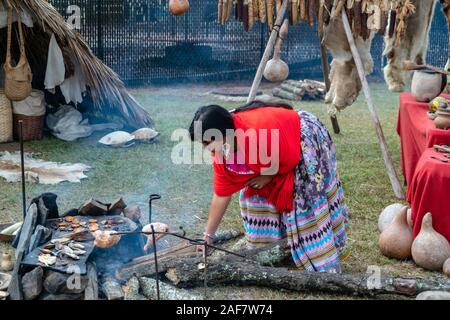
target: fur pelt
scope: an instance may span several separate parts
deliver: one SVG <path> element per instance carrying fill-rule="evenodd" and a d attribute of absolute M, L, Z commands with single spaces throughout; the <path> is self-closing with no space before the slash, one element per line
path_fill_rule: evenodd
<path fill-rule="evenodd" d="M 396 34 L 391 38 L 385 36 L 385 49 L 384 54 L 387 58 L 387 64 L 384 69 L 384 76 L 390 90 L 399 92 L 404 90 L 406 85 L 410 82 L 411 72 L 403 71 L 403 61 L 410 60 L 418 64 L 425 63 L 427 48 L 428 50 L 429 33 L 435 9 L 436 0 L 412 0 L 416 8 L 416 13 L 410 16 L 407 20 L 408 27 L 404 36 L 400 41 L 396 41 Z"/>
<path fill-rule="evenodd" d="M 25 171 L 26 181 L 36 183 L 53 185 L 65 181 L 74 182 L 78 182 L 87 177 L 84 173 L 90 169 L 90 167 L 81 163 L 73 164 L 62 164 L 35 159 L 30 154 L 26 153 L 25 156 Z M 9 182 L 16 182 L 21 180 L 21 175 L 20 154 L 16 152 L 17 153 L 2 152 L 0 155 L 0 177 L 4 178 Z"/>
<path fill-rule="evenodd" d="M 325 32 L 324 40 L 324 44 L 331 53 L 333 57 L 331 65 L 330 77 L 331 85 L 330 90 L 327 94 L 325 101 L 330 107 L 331 114 L 336 110 L 340 110 L 348 106 L 352 105 L 357 98 L 362 87 L 345 32 L 341 18 L 335 18 L 328 26 Z M 370 53 L 371 44 L 375 33 L 371 31 L 371 35 L 366 41 L 359 37 L 354 40 L 360 55 L 367 75 L 373 71 L 373 60 Z"/>

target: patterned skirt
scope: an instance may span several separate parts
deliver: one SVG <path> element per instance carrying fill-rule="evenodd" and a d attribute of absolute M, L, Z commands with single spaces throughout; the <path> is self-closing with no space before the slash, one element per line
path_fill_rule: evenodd
<path fill-rule="evenodd" d="M 325 126 L 313 115 L 307 112 L 299 111 L 301 122 L 301 147 L 302 153 L 301 160 L 295 169 L 294 210 L 290 212 L 280 213 L 262 196 L 245 197 L 245 189 L 241 190 L 240 199 L 241 212 L 248 241 L 250 245 L 256 245 L 272 242 L 287 237 L 293 260 L 298 268 L 310 271 L 325 272 L 341 272 L 341 263 L 348 255 L 350 250 L 347 244 L 348 209 L 345 203 L 343 189 L 337 171 L 336 151 L 330 135 Z"/>

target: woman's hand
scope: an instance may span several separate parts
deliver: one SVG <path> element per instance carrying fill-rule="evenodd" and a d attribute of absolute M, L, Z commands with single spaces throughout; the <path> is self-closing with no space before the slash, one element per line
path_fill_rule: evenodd
<path fill-rule="evenodd" d="M 253 178 L 247 182 L 247 186 L 251 187 L 251 188 L 259 190 L 263 188 L 272 181 L 275 176 L 271 175 L 262 175 L 254 178 Z"/>
<path fill-rule="evenodd" d="M 205 242 L 209 245 L 213 245 L 214 241 L 214 235 L 209 234 L 205 233 L 204 238 L 203 238 Z M 197 245 L 197 252 L 202 252 L 204 256 L 205 252 L 204 253 L 205 246 L 203 245 Z M 212 251 L 212 249 L 211 248 L 207 248 L 208 256 Z"/>

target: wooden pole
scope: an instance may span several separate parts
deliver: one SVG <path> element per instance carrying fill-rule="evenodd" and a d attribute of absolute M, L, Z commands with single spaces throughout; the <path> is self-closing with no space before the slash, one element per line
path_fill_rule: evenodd
<path fill-rule="evenodd" d="M 286 12 L 289 1 L 285 0 L 283 3 L 279 13 L 277 13 L 277 17 L 266 47 L 260 63 L 257 70 L 247 101 L 248 103 L 254 100 L 262 79 L 263 73 L 273 51 L 274 45 L 278 37 L 278 33 L 283 22 L 284 17 Z"/>
<path fill-rule="evenodd" d="M 393 163 L 391 156 L 390 156 L 386 141 L 379 119 L 375 109 L 374 104 L 368 83 L 366 77 L 364 68 L 359 53 L 355 44 L 353 36 L 345 10 L 343 10 L 341 14 L 343 24 L 346 34 L 352 53 L 357 69 L 369 110 L 376 129 L 376 133 L 378 138 L 388 175 L 394 192 L 397 198 L 401 199 L 405 199 L 405 195 Z"/>
<path fill-rule="evenodd" d="M 327 93 L 330 91 L 331 85 L 329 77 L 329 68 L 327 54 L 326 49 L 322 42 L 322 38 L 320 35 L 320 46 L 321 56 L 323 75 Z M 340 134 L 340 127 L 336 115 L 331 115 L 330 118 L 332 124 L 333 130 L 335 134 Z"/>

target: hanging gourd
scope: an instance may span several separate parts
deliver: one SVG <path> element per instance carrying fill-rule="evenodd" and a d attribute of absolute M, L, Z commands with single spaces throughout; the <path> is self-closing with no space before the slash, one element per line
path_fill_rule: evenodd
<path fill-rule="evenodd" d="M 289 74 L 289 68 L 287 64 L 281 59 L 281 49 L 283 41 L 287 37 L 288 31 L 288 23 L 289 23 L 287 19 L 285 19 L 279 33 L 279 38 L 278 38 L 275 46 L 273 58 L 267 62 L 267 64 L 263 74 L 265 78 L 269 81 L 274 82 L 280 82 L 286 80 Z"/>
<path fill-rule="evenodd" d="M 169 11 L 172 15 L 176 16 L 180 16 L 188 11 L 190 6 L 188 0 L 169 0 Z"/>

